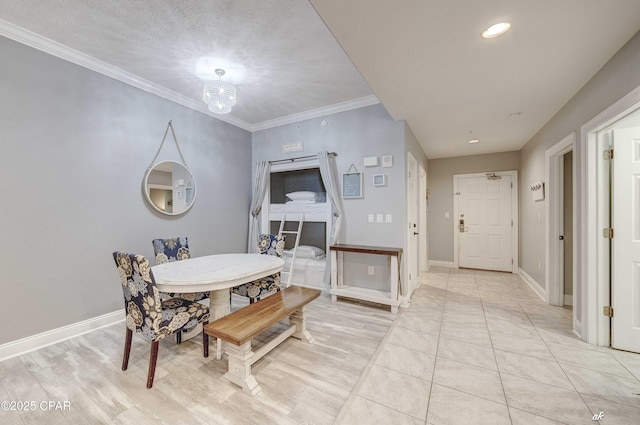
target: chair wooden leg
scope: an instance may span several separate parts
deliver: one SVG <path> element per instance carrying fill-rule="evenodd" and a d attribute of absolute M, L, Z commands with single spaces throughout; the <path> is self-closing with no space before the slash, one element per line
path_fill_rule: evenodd
<path fill-rule="evenodd" d="M 126 330 L 125 343 L 123 357 L 122 365 L 122 369 L 123 371 L 127 370 L 128 366 L 128 363 L 131 349 L 132 335 L 132 330 L 128 328 Z"/>
<path fill-rule="evenodd" d="M 255 300 L 253 299 L 255 298 L 249 298 L 249 303 L 252 304 L 253 304 Z"/>
<path fill-rule="evenodd" d="M 159 345 L 159 341 L 154 341 L 151 346 L 151 350 L 150 357 L 148 374 L 147 383 L 147 389 L 152 388 L 153 384 L 156 366 L 158 351 Z"/>
<path fill-rule="evenodd" d="M 182 340 L 182 331 L 178 331 L 176 334 L 176 340 L 177 344 L 181 344 Z"/>
<path fill-rule="evenodd" d="M 209 335 L 203 330 L 203 354 L 206 359 L 209 355 Z M 208 324 L 208 320 L 207 322 L 203 322 L 203 326 Z"/>

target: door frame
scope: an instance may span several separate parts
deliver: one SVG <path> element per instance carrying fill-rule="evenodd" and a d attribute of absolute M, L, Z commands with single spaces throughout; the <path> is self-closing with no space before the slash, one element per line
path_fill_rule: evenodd
<path fill-rule="evenodd" d="M 406 283 L 406 293 L 403 289 L 402 302 L 401 306 L 407 307 L 412 294 L 412 290 L 415 290 L 418 286 L 420 276 L 419 263 L 419 241 L 416 241 L 415 252 L 412 248 L 412 232 L 416 230 L 411 227 L 412 207 L 415 211 L 415 224 L 418 225 L 419 204 L 418 200 L 419 192 L 418 162 L 411 152 L 407 150 L 406 185 L 406 222 L 407 224 L 405 237 L 406 245 L 405 258 L 407 259 L 406 263 L 404 280 Z M 411 193 L 409 184 L 411 177 L 413 180 L 413 193 Z M 415 283 L 412 289 L 409 274 L 413 275 L 411 280 Z M 417 226 L 418 232 L 422 231 Z M 412 265 L 415 266 L 412 271 Z M 413 177 L 410 176 L 413 172 Z"/>
<path fill-rule="evenodd" d="M 563 249 L 557 237 L 564 229 L 563 217 L 564 205 L 563 198 L 564 190 L 563 165 L 564 155 L 575 150 L 576 138 L 576 133 L 572 132 L 545 152 L 545 171 L 547 186 L 546 218 L 545 243 L 546 248 L 545 259 L 545 285 L 548 305 L 564 306 L 564 262 Z M 573 293 L 576 294 L 576 238 L 573 238 L 573 257 L 572 261 L 573 267 Z M 577 199 L 577 192 L 574 184 L 572 192 L 573 204 L 576 205 Z M 572 172 L 574 183 L 576 179 L 576 154 L 573 158 L 574 166 Z M 575 236 L 577 229 L 577 224 L 574 218 L 573 223 L 573 233 Z"/>
<path fill-rule="evenodd" d="M 604 192 L 603 183 L 599 176 L 602 164 L 597 134 L 601 131 L 610 126 L 640 107 L 640 85 L 632 91 L 580 127 L 580 142 L 578 146 L 580 151 L 581 178 L 580 227 L 580 264 L 578 280 L 580 283 L 578 296 L 579 300 L 574 300 L 574 312 L 576 308 L 576 301 L 580 303 L 580 315 L 574 314 L 574 332 L 587 343 L 603 346 L 610 346 L 610 319 L 601 313 L 604 306 L 609 304 L 609 293 L 608 270 L 609 265 L 608 250 L 602 236 L 602 229 L 609 226 L 604 224 L 605 213 L 601 197 Z"/>
<path fill-rule="evenodd" d="M 427 173 L 423 166 L 419 163 L 419 189 L 418 193 L 419 199 L 418 223 L 419 233 L 419 248 L 418 246 L 419 256 L 418 263 L 419 273 L 421 274 L 427 271 L 429 267 L 428 254 L 428 214 L 427 191 Z M 418 282 L 418 286 L 420 286 L 420 279 Z"/>
<path fill-rule="evenodd" d="M 511 232 L 512 257 L 513 261 L 511 273 L 519 273 L 519 252 L 518 245 L 519 225 L 518 221 L 519 215 L 518 207 L 519 203 L 518 194 L 518 170 L 510 170 L 508 171 L 489 171 L 481 173 L 463 174 L 455 174 L 453 177 L 454 199 L 453 216 L 453 226 L 454 256 L 453 268 L 459 268 L 459 249 L 457 217 L 459 217 L 459 203 L 457 190 L 459 186 L 459 179 L 464 178 L 485 177 L 489 174 L 494 174 L 500 176 L 511 176 L 512 181 L 511 196 L 511 212 L 513 223 Z"/>

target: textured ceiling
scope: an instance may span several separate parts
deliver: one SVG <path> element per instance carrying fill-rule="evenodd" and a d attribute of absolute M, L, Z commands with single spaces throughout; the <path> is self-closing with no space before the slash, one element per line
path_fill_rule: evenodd
<path fill-rule="evenodd" d="M 371 95 L 371 91 L 307 0 L 149 1 L 123 0 L 0 0 L 0 19 L 4 20 L 119 68 L 165 88 L 201 102 L 204 81 L 216 77 L 212 70 L 219 67 L 227 70 L 223 79 L 236 85 L 238 102 L 231 115 L 251 125 Z"/>
<path fill-rule="evenodd" d="M 238 103 L 231 113 L 220 118 L 252 131 L 312 115 L 315 111 L 331 111 L 335 104 L 372 104 L 379 99 L 395 120 L 405 120 L 430 158 L 435 158 L 517 150 L 530 140 L 579 89 L 640 29 L 640 0 L 393 0 L 184 0 L 0 0 L 0 33 L 11 37 L 13 24 L 139 77 L 145 84 L 161 87 L 187 107 L 207 111 L 202 100 L 202 85 L 219 66 L 228 72 L 224 79 L 238 86 Z M 502 20 L 510 20 L 514 26 L 504 37 L 483 41 L 479 35 L 486 26 Z M 472 146 L 466 143 L 471 136 L 482 141 Z M 518 119 L 508 119 L 509 113 L 521 113 Z"/>

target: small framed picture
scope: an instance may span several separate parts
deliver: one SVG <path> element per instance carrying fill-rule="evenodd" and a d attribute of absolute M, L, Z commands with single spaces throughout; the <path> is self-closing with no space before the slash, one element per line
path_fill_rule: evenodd
<path fill-rule="evenodd" d="M 373 185 L 374 187 L 381 186 L 386 186 L 386 175 L 384 174 L 377 174 L 373 175 Z"/>
<path fill-rule="evenodd" d="M 362 182 L 363 180 L 361 172 L 348 172 L 342 174 L 342 196 L 344 199 L 355 198 L 363 198 L 362 189 Z"/>

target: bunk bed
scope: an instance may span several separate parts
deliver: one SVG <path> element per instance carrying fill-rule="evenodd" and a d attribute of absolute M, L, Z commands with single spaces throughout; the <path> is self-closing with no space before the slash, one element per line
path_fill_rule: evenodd
<path fill-rule="evenodd" d="M 330 204 L 326 200 L 325 190 L 317 160 L 310 159 L 306 161 L 299 161 L 281 164 L 275 164 L 271 166 L 270 182 L 262 206 L 262 229 L 269 229 L 273 233 L 278 233 L 284 220 L 285 229 L 290 230 L 298 226 L 300 220 L 303 221 L 298 244 L 294 254 L 295 238 L 286 238 L 283 274 L 282 281 L 301 286 L 329 291 L 329 284 L 325 281 L 327 262 L 326 257 L 330 243 L 332 217 Z M 291 277 L 285 274 L 291 269 Z"/>

